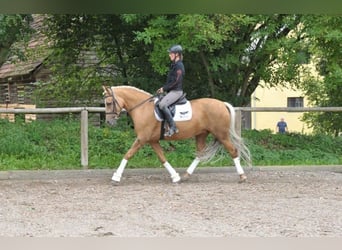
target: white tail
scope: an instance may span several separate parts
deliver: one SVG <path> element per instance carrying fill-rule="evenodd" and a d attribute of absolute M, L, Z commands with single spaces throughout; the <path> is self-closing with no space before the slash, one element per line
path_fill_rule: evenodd
<path fill-rule="evenodd" d="M 249 167 L 253 166 L 252 165 L 250 152 L 243 140 L 236 132 L 235 127 L 235 119 L 236 115 L 234 107 L 230 104 L 226 102 L 225 103 L 226 107 L 228 108 L 231 115 L 230 133 L 230 137 L 233 144 L 237 149 L 240 157 L 246 164 Z"/>
<path fill-rule="evenodd" d="M 231 118 L 230 120 L 229 133 L 231 141 L 234 146 L 237 149 L 240 159 L 245 162 L 248 167 L 251 167 L 252 165 L 250 152 L 243 140 L 236 132 L 235 127 L 235 119 L 236 115 L 234 107 L 230 104 L 226 102 L 224 102 L 227 108 L 230 113 Z M 205 148 L 198 157 L 200 161 L 207 162 L 213 159 L 213 158 L 217 153 L 219 150 L 223 149 L 222 144 L 217 140 L 215 140 Z"/>

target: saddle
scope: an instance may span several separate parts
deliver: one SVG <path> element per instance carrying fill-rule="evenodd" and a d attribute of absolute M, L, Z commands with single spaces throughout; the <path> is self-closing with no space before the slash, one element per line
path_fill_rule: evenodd
<path fill-rule="evenodd" d="M 186 93 L 184 93 L 176 102 L 172 104 L 168 107 L 171 113 L 174 120 L 175 121 L 186 121 L 191 119 L 192 117 L 192 110 L 190 102 L 188 101 L 186 97 Z M 156 119 L 159 121 L 164 121 L 165 118 L 163 113 L 160 109 L 158 103 L 162 100 L 163 96 L 159 96 L 157 97 L 156 97 L 154 102 L 155 104 L 155 108 L 154 110 Z"/>

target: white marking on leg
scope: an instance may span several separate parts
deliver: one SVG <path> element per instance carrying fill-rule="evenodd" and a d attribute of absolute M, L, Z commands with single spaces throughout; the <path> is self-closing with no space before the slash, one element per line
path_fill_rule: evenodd
<path fill-rule="evenodd" d="M 126 159 L 122 159 L 122 160 L 119 167 L 118 168 L 114 174 L 113 173 L 112 180 L 115 181 L 120 182 L 122 174 L 128 161 Z"/>
<path fill-rule="evenodd" d="M 163 165 L 164 165 L 164 166 L 167 170 L 171 176 L 172 182 L 175 182 L 173 183 L 180 181 L 180 177 L 179 175 L 171 165 L 166 161 Z"/>
<path fill-rule="evenodd" d="M 192 162 L 191 164 L 186 171 L 187 173 L 191 175 L 194 171 L 196 167 L 197 167 L 200 162 L 200 160 L 197 156 Z"/>
<path fill-rule="evenodd" d="M 244 171 L 242 167 L 241 166 L 240 159 L 241 158 L 237 157 L 233 159 L 237 172 L 239 175 L 244 174 Z"/>

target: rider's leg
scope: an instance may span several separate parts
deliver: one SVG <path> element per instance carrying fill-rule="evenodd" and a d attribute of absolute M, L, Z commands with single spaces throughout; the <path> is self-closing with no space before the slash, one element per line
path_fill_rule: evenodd
<path fill-rule="evenodd" d="M 159 108 L 161 109 L 164 114 L 165 118 L 168 123 L 170 128 L 168 132 L 165 133 L 165 136 L 171 136 L 175 133 L 178 133 L 178 130 L 176 126 L 170 111 L 168 107 L 175 102 L 182 96 L 183 92 L 184 91 L 170 91 L 167 95 L 163 97 L 159 104 Z"/>
<path fill-rule="evenodd" d="M 172 116 L 172 115 L 168 107 L 163 107 L 165 108 L 161 109 L 163 111 L 165 118 L 169 125 L 169 130 L 163 135 L 166 136 L 171 136 L 175 133 L 177 133 L 179 132 L 178 128 L 177 128 Z"/>

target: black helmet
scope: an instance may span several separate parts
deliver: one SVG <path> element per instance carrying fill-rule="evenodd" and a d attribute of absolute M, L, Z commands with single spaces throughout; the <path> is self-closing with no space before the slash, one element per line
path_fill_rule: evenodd
<path fill-rule="evenodd" d="M 182 49 L 181 45 L 175 45 L 170 48 L 168 50 L 169 53 L 182 53 Z"/>

